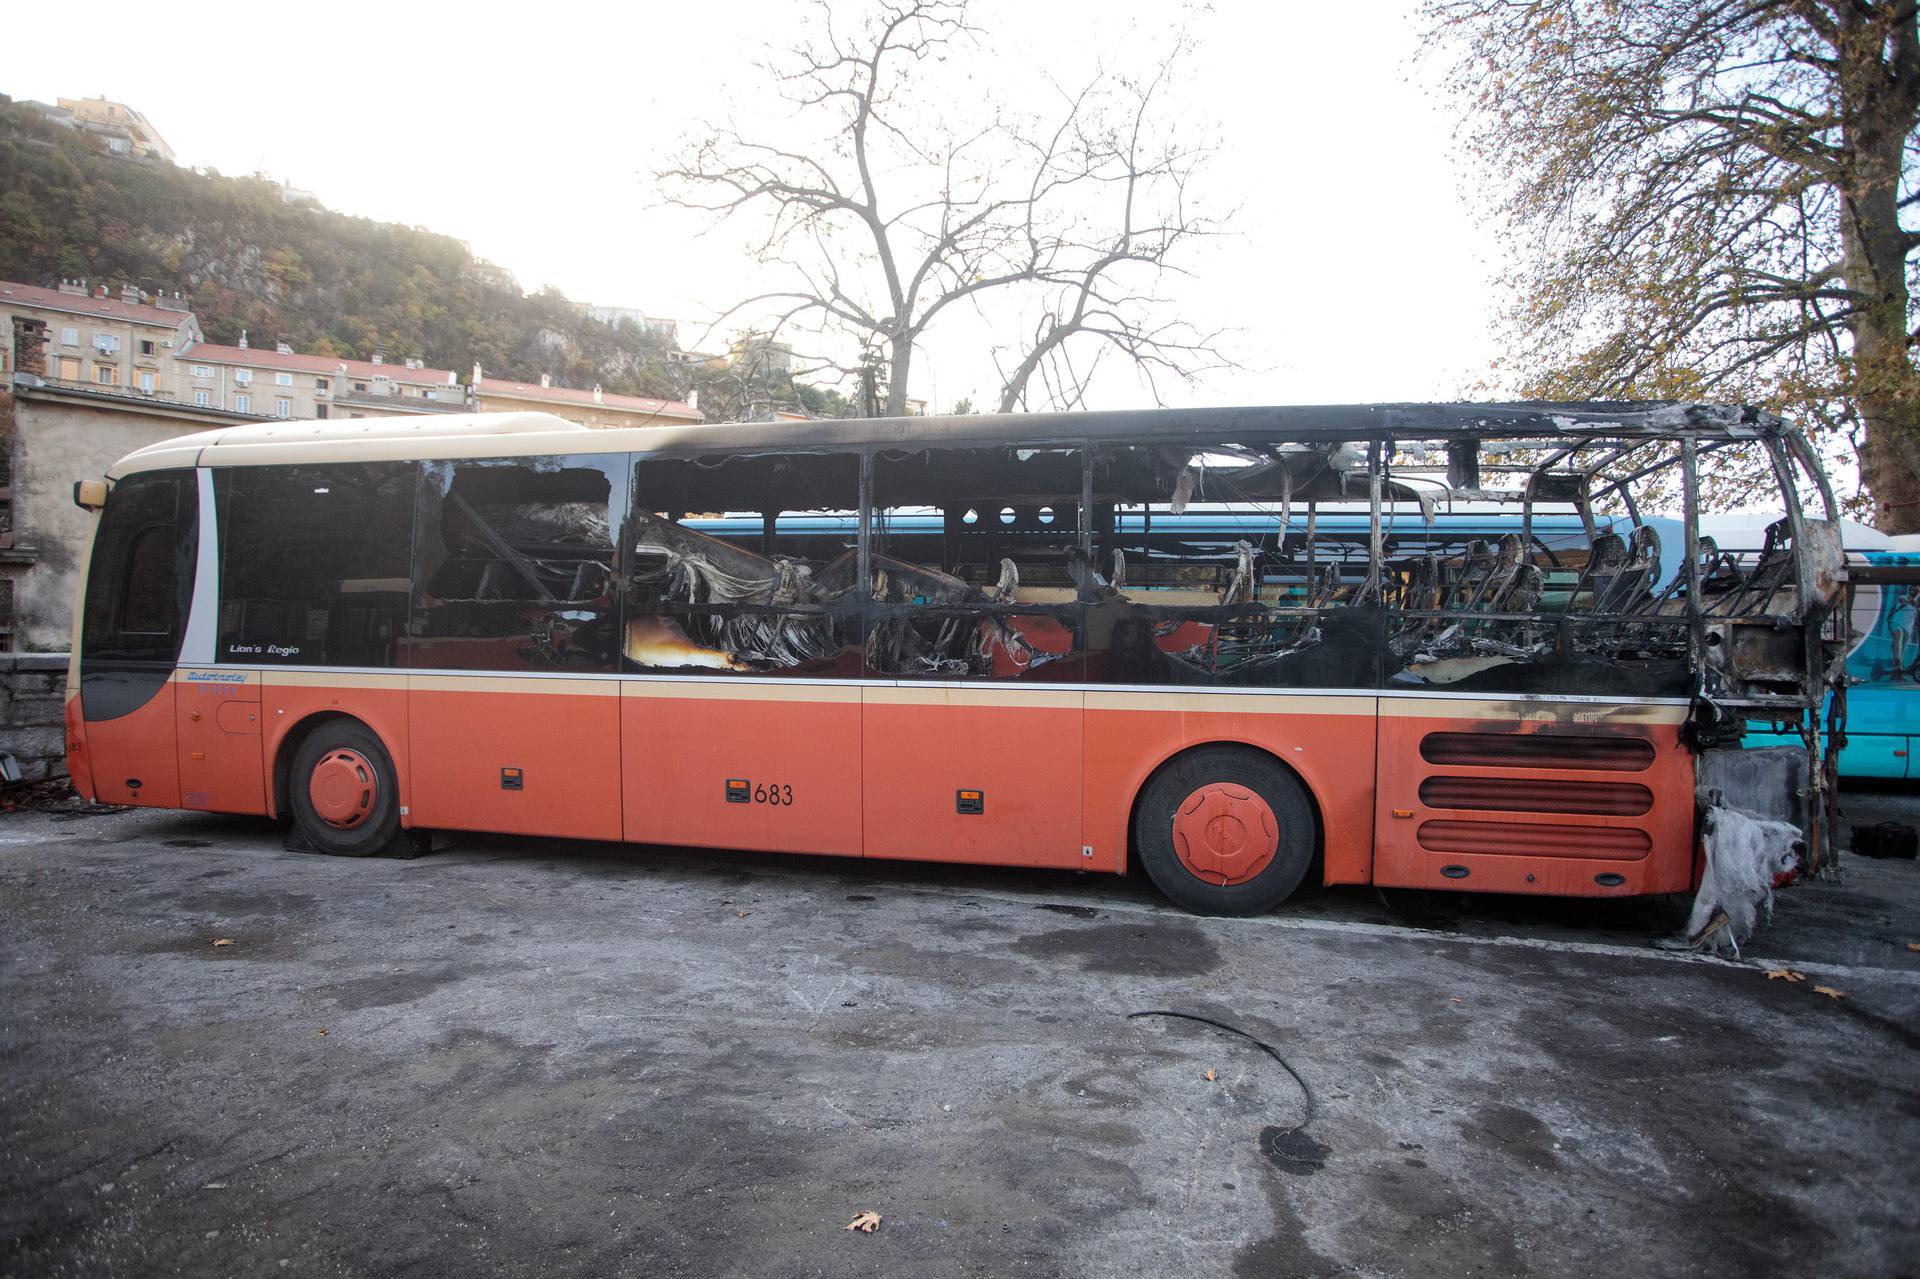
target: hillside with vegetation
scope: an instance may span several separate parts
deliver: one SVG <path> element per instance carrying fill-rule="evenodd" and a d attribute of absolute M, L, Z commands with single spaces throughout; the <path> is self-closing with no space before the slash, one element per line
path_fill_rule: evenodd
<path fill-rule="evenodd" d="M 637 326 L 612 327 L 592 320 L 556 290 L 525 295 L 505 272 L 475 258 L 460 241 L 424 229 L 354 217 L 305 203 L 287 204 L 278 185 L 261 177 L 236 177 L 114 158 L 98 150 L 87 136 L 49 124 L 31 109 L 0 99 L 0 277 L 45 286 L 68 277 L 184 294 L 212 342 L 232 344 L 245 329 L 256 344 L 284 337 L 299 351 L 350 357 L 416 358 L 465 376 L 476 361 L 491 375 L 530 380 L 549 373 L 558 384 L 681 399 L 697 377 L 710 418 L 726 417 L 733 398 L 800 399 L 831 412 L 843 402 L 833 393 L 795 386 L 743 388 L 737 370 L 675 366 L 664 340 Z"/>

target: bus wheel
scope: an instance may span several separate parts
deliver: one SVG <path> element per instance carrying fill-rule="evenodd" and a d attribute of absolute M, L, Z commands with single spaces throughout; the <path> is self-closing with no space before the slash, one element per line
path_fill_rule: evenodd
<path fill-rule="evenodd" d="M 289 800 L 300 834 L 314 851 L 341 856 L 369 856 L 385 850 L 398 830 L 399 811 L 396 778 L 388 755 L 376 736 L 361 723 L 347 718 L 324 721 L 308 735 L 296 752 L 289 777 Z"/>
<path fill-rule="evenodd" d="M 1248 750 L 1224 747 L 1200 749 L 1178 759 L 1150 780 L 1136 813 L 1135 836 L 1141 863 L 1157 887 L 1176 904 L 1197 914 L 1252 915 L 1271 909 L 1293 893 L 1309 868 L 1314 844 L 1314 817 L 1304 788 L 1290 772 L 1267 757 Z"/>

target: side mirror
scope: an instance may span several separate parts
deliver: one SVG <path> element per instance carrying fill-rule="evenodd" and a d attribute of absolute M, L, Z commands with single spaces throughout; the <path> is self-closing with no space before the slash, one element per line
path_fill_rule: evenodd
<path fill-rule="evenodd" d="M 103 508 L 107 500 L 108 486 L 104 480 L 83 480 L 74 482 L 73 491 L 73 499 L 76 506 L 86 510 L 97 511 Z"/>

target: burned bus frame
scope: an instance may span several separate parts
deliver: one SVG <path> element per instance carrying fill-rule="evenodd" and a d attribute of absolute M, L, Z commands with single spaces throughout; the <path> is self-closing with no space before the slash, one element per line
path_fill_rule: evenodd
<path fill-rule="evenodd" d="M 1804 762 L 1787 798 L 1728 795 L 1729 801 L 1800 821 L 1815 869 L 1831 860 L 1832 751 L 1821 759 L 1818 713 L 1827 691 L 1834 648 L 1829 624 L 1845 578 L 1833 493 L 1807 440 L 1775 415 L 1752 407 L 1670 402 L 1314 406 L 820 422 L 762 440 L 750 428 L 728 427 L 728 453 L 859 453 L 857 581 L 872 586 L 883 563 L 876 549 L 876 462 L 947 449 L 1073 450 L 1079 454 L 1080 492 L 1060 495 L 1074 508 L 1080 562 L 1075 606 L 1022 604 L 1019 613 L 1072 623 L 1073 613 L 1117 592 L 1118 556 L 1096 569 L 1096 542 L 1113 538 L 1116 507 L 1172 497 L 1177 505 L 1213 481 L 1232 500 L 1278 506 L 1282 546 L 1293 510 L 1305 507 L 1308 526 L 1298 545 L 1310 578 L 1315 567 L 1317 507 L 1362 499 L 1370 516 L 1365 579 L 1345 589 L 1342 605 L 1365 608 L 1393 601 L 1396 619 L 1439 631 L 1510 626 L 1546 632 L 1563 652 L 1584 642 L 1602 656 L 1621 636 L 1683 631 L 1693 745 L 1701 754 L 1737 744 L 1748 721 L 1792 727 L 1804 743 Z M 1656 593 L 1660 565 L 1633 564 L 1641 589 L 1629 608 L 1594 584 L 1589 607 L 1577 618 L 1520 605 L 1503 609 L 1488 598 L 1417 598 L 1387 554 L 1389 511 L 1416 501 L 1430 523 L 1435 505 L 1455 498 L 1516 504 L 1526 543 L 1537 506 L 1573 507 L 1593 536 L 1597 510 L 1620 509 L 1636 531 L 1646 529 L 1650 504 L 1679 509 L 1685 535 L 1679 568 Z M 1743 569 L 1699 533 L 1703 465 L 1731 450 L 1763 463 L 1777 485 L 1782 512 L 1757 563 Z M 889 602 L 869 589 L 864 595 L 865 624 L 933 616 L 1001 620 L 1011 606 L 983 589 L 973 597 Z M 1130 601 L 1128 606 L 1166 626 L 1182 622 L 1229 626 L 1239 617 L 1230 597 L 1211 609 Z M 1261 606 L 1261 625 L 1310 627 L 1331 612 L 1327 600 Z M 1115 475 L 1101 467 L 1121 450 L 1149 459 L 1151 474 Z M 660 455 L 687 456 L 709 431 L 678 432 Z M 779 495 L 741 493 L 734 510 L 765 506 L 770 528 Z M 981 498 L 994 499 L 994 477 L 977 476 Z"/>

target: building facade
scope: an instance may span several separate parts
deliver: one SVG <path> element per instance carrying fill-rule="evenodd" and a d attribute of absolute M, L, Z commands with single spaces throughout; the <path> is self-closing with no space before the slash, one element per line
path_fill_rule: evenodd
<path fill-rule="evenodd" d="M 76 99 L 57 98 L 57 111 L 69 114 L 75 127 L 99 137 L 111 153 L 132 158 L 151 158 L 173 163 L 176 154 L 142 113 L 128 105 L 100 97 Z"/>
<path fill-rule="evenodd" d="M 174 356 L 201 336 L 196 318 L 179 298 L 153 297 L 126 285 L 115 295 L 104 285 L 90 287 L 85 280 L 62 281 L 57 289 L 0 281 L 0 333 L 12 334 L 14 316 L 36 320 L 46 324 L 42 377 L 59 384 L 158 399 L 176 399 Z M 11 373 L 19 362 L 10 340 L 0 355 L 0 373 Z"/>
<path fill-rule="evenodd" d="M 298 353 L 283 342 L 270 349 L 251 347 L 243 333 L 241 346 L 227 346 L 196 342 L 180 352 L 174 362 L 179 401 L 188 405 L 263 417 L 297 419 L 342 419 L 410 412 L 466 411 L 465 394 L 452 370 L 428 368 L 415 359 L 393 364 L 380 359 L 369 361 Z"/>

